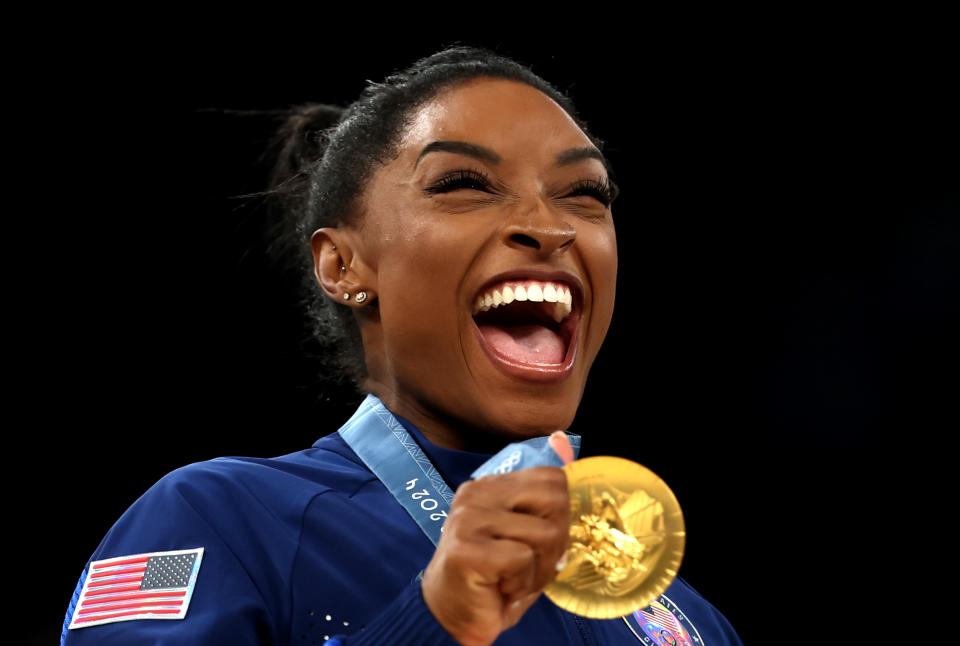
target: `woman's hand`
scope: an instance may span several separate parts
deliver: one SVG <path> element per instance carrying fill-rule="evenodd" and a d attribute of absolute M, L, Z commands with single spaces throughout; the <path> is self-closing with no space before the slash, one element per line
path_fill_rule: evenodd
<path fill-rule="evenodd" d="M 465 646 L 488 646 L 505 630 L 515 624 L 538 597 L 544 587 L 556 576 L 558 563 L 565 553 L 569 542 L 569 496 L 565 473 L 556 467 L 537 467 L 501 475 L 488 476 L 462 484 L 456 494 L 436 552 L 425 571 L 422 586 L 424 599 L 434 616 L 453 638 Z"/>

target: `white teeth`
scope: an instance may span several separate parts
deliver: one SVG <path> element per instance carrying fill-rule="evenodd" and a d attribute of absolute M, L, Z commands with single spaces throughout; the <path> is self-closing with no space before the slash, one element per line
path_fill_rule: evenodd
<path fill-rule="evenodd" d="M 557 304 L 554 311 L 554 318 L 559 322 L 568 316 L 572 310 L 572 295 L 569 289 L 562 285 L 558 291 Z"/>
<path fill-rule="evenodd" d="M 555 303 L 552 309 L 553 318 L 558 322 L 562 322 L 572 311 L 572 294 L 568 286 L 558 283 L 531 281 L 524 281 L 526 284 L 516 284 L 514 288 L 506 284 L 501 287 L 495 287 L 485 294 L 478 296 L 474 304 L 474 314 L 517 301 L 521 302 L 525 301 Z"/>

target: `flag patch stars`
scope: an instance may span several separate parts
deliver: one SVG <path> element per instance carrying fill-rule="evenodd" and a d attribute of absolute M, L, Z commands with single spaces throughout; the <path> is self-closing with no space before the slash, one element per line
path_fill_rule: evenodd
<path fill-rule="evenodd" d="M 69 629 L 73 629 L 114 622 L 138 619 L 182 619 L 185 615 L 191 599 L 203 553 L 203 547 L 193 549 L 132 555 L 91 562 L 86 574 L 81 593 L 74 607 Z"/>
<path fill-rule="evenodd" d="M 180 587 L 184 587 L 188 584 L 197 556 L 195 552 L 172 555 L 153 556 L 147 562 L 146 568 L 141 585 L 141 589 L 150 589 Z"/>

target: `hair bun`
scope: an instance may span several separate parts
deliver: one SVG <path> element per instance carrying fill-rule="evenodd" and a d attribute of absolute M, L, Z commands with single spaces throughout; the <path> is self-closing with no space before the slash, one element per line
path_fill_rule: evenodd
<path fill-rule="evenodd" d="M 275 151 L 275 162 L 270 181 L 271 188 L 278 188 L 301 174 L 302 170 L 322 158 L 327 144 L 326 131 L 338 123 L 344 111 L 341 107 L 332 105 L 311 103 L 294 106 L 288 111 L 284 122 L 277 130 L 270 148 Z"/>

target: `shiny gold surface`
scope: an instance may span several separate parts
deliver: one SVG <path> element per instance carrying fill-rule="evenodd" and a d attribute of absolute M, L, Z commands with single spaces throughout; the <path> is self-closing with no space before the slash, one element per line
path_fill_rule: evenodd
<path fill-rule="evenodd" d="M 682 558 L 685 540 L 684 522 L 678 502 L 666 483 L 647 468 L 625 459 L 613 457 L 593 457 L 575 461 L 563 467 L 568 479 L 571 501 L 570 547 L 566 565 L 544 592 L 558 606 L 578 615 L 600 619 L 620 617 L 648 605 L 666 590 L 675 577 Z"/>

